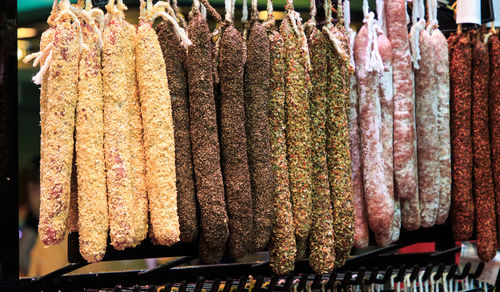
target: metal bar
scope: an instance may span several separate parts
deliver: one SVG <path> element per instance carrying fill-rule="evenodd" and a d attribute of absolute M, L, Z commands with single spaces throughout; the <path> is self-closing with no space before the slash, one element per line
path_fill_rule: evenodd
<path fill-rule="evenodd" d="M 184 257 L 180 257 L 161 265 L 146 271 L 140 272 L 138 277 L 142 277 L 151 275 L 165 270 L 169 270 L 170 269 L 186 262 L 196 257 L 193 256 L 182 256 Z"/>

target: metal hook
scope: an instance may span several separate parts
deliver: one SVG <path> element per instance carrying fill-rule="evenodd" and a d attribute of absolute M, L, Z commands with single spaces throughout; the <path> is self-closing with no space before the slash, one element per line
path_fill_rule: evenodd
<path fill-rule="evenodd" d="M 406 267 L 403 263 L 403 265 L 401 265 L 398 271 L 398 273 L 395 279 L 394 280 L 396 283 L 401 282 L 404 280 L 404 277 L 406 273 Z"/>
<path fill-rule="evenodd" d="M 339 286 L 343 287 L 343 289 L 344 287 L 346 292 L 347 290 L 347 288 L 352 277 L 352 273 L 351 271 L 347 271 L 344 275 L 344 277 L 342 281 Z"/>
<path fill-rule="evenodd" d="M 262 275 L 258 275 L 256 278 L 256 281 L 254 287 L 254 291 L 260 291 L 261 287 L 262 287 L 263 279 Z"/>
<path fill-rule="evenodd" d="M 389 283 L 391 277 L 393 273 L 393 267 L 389 265 L 384 273 L 384 275 L 382 279 L 378 281 L 378 283 L 383 284 Z"/>
<path fill-rule="evenodd" d="M 211 292 L 217 292 L 219 288 L 221 282 L 220 279 L 216 278 L 216 280 L 215 278 L 212 284 L 212 287 L 210 291 Z"/>
<path fill-rule="evenodd" d="M 366 282 L 366 284 L 368 284 L 369 285 L 374 283 L 377 277 L 378 273 L 379 270 L 377 266 L 374 266 L 371 271 L 370 275 Z"/>
<path fill-rule="evenodd" d="M 446 280 L 448 280 L 448 281 L 453 279 L 457 271 L 457 267 L 458 268 L 456 264 L 454 262 L 451 266 L 447 276 L 446 275 Z"/>
<path fill-rule="evenodd" d="M 225 282 L 223 292 L 228 292 L 230 291 L 232 286 L 233 280 L 231 277 L 228 277 Z"/>
<path fill-rule="evenodd" d="M 359 269 L 356 277 L 352 282 L 353 285 L 361 285 L 363 282 L 364 277 L 366 272 L 366 268 L 364 267 L 360 267 L 360 269 Z"/>
<path fill-rule="evenodd" d="M 455 275 L 455 277 L 454 278 L 458 280 L 465 279 L 468 275 L 470 271 L 471 267 L 471 263 L 469 262 L 468 261 L 465 265 L 463 270 L 461 274 Z"/>
<path fill-rule="evenodd" d="M 240 292 L 245 290 L 245 286 L 248 279 L 248 276 L 244 275 L 245 276 L 241 276 L 237 287 L 236 292 Z"/>
<path fill-rule="evenodd" d="M 431 274 L 433 267 L 433 265 L 432 264 L 428 264 L 425 269 L 424 273 L 422 277 L 422 281 L 424 281 L 424 282 L 428 280 L 429 280 L 429 278 Z"/>
<path fill-rule="evenodd" d="M 170 292 L 172 288 L 172 284 L 170 283 L 168 283 L 164 286 L 163 291 L 164 292 Z"/>
<path fill-rule="evenodd" d="M 184 279 L 181 283 L 178 291 L 181 292 L 185 292 L 187 288 L 187 281 L 185 280 Z"/>
<path fill-rule="evenodd" d="M 333 285 L 336 280 L 337 276 L 337 272 L 335 270 L 331 272 L 329 279 L 326 286 L 329 287 L 333 287 Z"/>
<path fill-rule="evenodd" d="M 277 282 L 279 278 L 277 275 L 273 275 L 271 278 L 270 285 L 269 283 L 268 290 L 266 291 L 270 292 L 274 291 L 276 287 Z"/>
<path fill-rule="evenodd" d="M 297 288 L 298 291 L 303 291 L 305 290 L 308 278 L 308 274 L 305 274 L 301 276 L 300 281 Z"/>
<path fill-rule="evenodd" d="M 440 263 L 439 265 L 436 273 L 433 277 L 433 278 L 435 281 L 439 280 L 442 276 L 446 266 L 444 263 Z"/>
<path fill-rule="evenodd" d="M 287 291 L 289 291 L 294 278 L 292 274 L 293 273 L 289 273 L 286 278 L 284 286 L 284 289 Z"/>
<path fill-rule="evenodd" d="M 201 292 L 203 287 L 204 282 L 204 278 L 201 276 L 199 277 L 198 277 L 195 288 L 194 287 L 194 292 Z"/>
<path fill-rule="evenodd" d="M 412 271 L 410 276 L 410 280 L 413 281 L 415 281 L 417 279 L 418 273 L 420 269 L 420 266 L 417 264 L 413 266 Z"/>
<path fill-rule="evenodd" d="M 477 267 L 474 273 L 469 276 L 470 278 L 474 280 L 480 277 L 483 271 L 485 266 L 484 262 L 480 262 Z"/>
<path fill-rule="evenodd" d="M 321 283 L 322 275 L 318 274 L 316 274 L 311 287 L 312 290 L 316 290 L 320 288 Z"/>

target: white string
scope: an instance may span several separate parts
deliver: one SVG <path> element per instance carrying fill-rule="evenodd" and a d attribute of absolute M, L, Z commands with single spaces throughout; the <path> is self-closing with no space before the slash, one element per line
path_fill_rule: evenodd
<path fill-rule="evenodd" d="M 180 37 L 181 41 L 181 45 L 182 45 L 186 48 L 192 44 L 192 43 L 189 39 L 185 30 L 184 29 L 180 27 L 176 19 L 175 19 L 170 15 L 163 11 L 157 11 L 154 15 L 152 19 L 154 22 L 154 19 L 160 16 L 167 20 L 168 21 L 172 24 L 177 35 L 178 36 Z"/>
<path fill-rule="evenodd" d="M 425 19 L 421 19 L 411 27 L 410 34 L 410 43 L 412 60 L 414 65 L 414 68 L 418 70 L 419 68 L 418 62 L 421 58 L 419 44 L 419 40 L 420 34 L 425 28 Z"/>
<path fill-rule="evenodd" d="M 243 23 L 246 23 L 248 19 L 248 15 L 247 0 L 243 0 L 242 15 L 242 19 L 241 19 Z"/>
<path fill-rule="evenodd" d="M 235 7 L 235 0 L 232 0 L 231 3 L 231 12 L 232 20 L 234 19 Z"/>
<path fill-rule="evenodd" d="M 343 11 L 344 19 L 344 23 L 346 31 L 348 31 L 350 28 L 351 19 L 350 12 L 350 0 L 345 0 L 343 8 L 344 12 Z"/>
<path fill-rule="evenodd" d="M 315 0 L 310 0 L 310 19 L 313 23 L 317 22 L 315 21 L 316 15 L 316 5 Z"/>
<path fill-rule="evenodd" d="M 273 13 L 273 5 L 272 0 L 267 0 L 267 8 L 268 18 L 271 17 L 272 17 Z"/>
<path fill-rule="evenodd" d="M 199 0 L 193 0 L 193 5 L 195 9 L 195 10 L 199 11 L 200 9 L 200 4 Z"/>
<path fill-rule="evenodd" d="M 380 28 L 383 32 L 385 35 L 386 33 L 385 17 L 384 10 L 384 1 L 382 0 L 376 0 L 376 6 L 378 22 Z"/>
<path fill-rule="evenodd" d="M 329 0 L 325 0 L 324 4 L 325 16 L 326 22 L 328 27 L 332 25 L 332 12 L 331 1 Z"/>
<path fill-rule="evenodd" d="M 381 73 L 384 69 L 383 62 L 378 49 L 377 33 L 377 29 L 374 17 L 375 16 L 373 12 L 369 12 L 367 17 L 363 22 L 367 24 L 368 43 L 367 48 L 367 58 L 368 56 L 367 68 L 368 72 L 375 71 Z"/>
<path fill-rule="evenodd" d="M 225 6 L 225 19 L 226 21 L 231 23 L 233 19 L 232 14 L 232 5 L 231 0 L 224 0 Z"/>
<path fill-rule="evenodd" d="M 207 17 L 207 9 L 204 5 L 200 3 L 200 12 L 203 18 L 206 19 Z"/>
<path fill-rule="evenodd" d="M 369 7 L 368 0 L 363 0 L 363 2 L 362 9 L 364 18 L 368 17 L 369 11 Z"/>
<path fill-rule="evenodd" d="M 43 76 L 45 75 L 49 68 L 52 61 L 52 50 L 51 50 L 44 63 L 40 70 L 32 79 L 33 80 L 35 84 L 40 85 L 43 83 Z"/>
<path fill-rule="evenodd" d="M 252 9 L 253 13 L 256 13 L 258 16 L 258 5 L 257 0 L 253 0 L 251 1 Z"/>

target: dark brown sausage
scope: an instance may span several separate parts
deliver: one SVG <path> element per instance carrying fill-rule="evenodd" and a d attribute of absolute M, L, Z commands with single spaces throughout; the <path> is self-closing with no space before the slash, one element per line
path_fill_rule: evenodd
<path fill-rule="evenodd" d="M 252 224 L 252 198 L 247 153 L 247 140 L 245 132 L 245 115 L 243 83 L 244 66 L 242 56 L 243 41 L 241 35 L 231 24 L 223 30 L 220 43 L 219 62 L 219 71 L 221 95 L 221 150 L 223 173 L 226 195 L 226 203 L 229 220 L 229 250 L 232 257 L 237 258 L 241 257 L 251 248 L 253 231 Z"/>
<path fill-rule="evenodd" d="M 197 190 L 197 196 L 201 213 L 202 239 L 206 243 L 205 247 L 212 249 L 214 253 L 223 250 L 228 236 L 228 218 L 225 205 L 224 189 L 220 164 L 219 144 L 217 130 L 212 73 L 212 52 L 209 29 L 206 21 L 200 13 L 196 11 L 188 26 L 188 35 L 193 44 L 188 48 L 187 63 L 190 111 L 190 128 L 192 143 L 193 161 Z"/>
<path fill-rule="evenodd" d="M 176 179 L 178 211 L 181 235 L 180 236 L 181 241 L 186 242 L 190 242 L 195 239 L 198 233 L 197 207 L 196 202 L 191 143 L 189 112 L 186 66 L 186 50 L 181 44 L 180 40 L 173 30 L 173 25 L 165 21 L 156 27 L 165 62 L 172 105 L 174 127 L 175 147 L 176 173 Z"/>
<path fill-rule="evenodd" d="M 271 233 L 272 225 L 272 178 L 270 154 L 269 122 L 267 105 L 268 101 L 270 69 L 270 58 L 269 45 L 266 32 L 264 28 L 258 21 L 254 21 L 250 27 L 248 38 L 246 43 L 247 49 L 247 55 L 245 69 L 245 103 L 248 158 L 250 173 L 250 179 L 252 188 L 253 210 L 253 250 L 261 250 L 266 247 Z"/>

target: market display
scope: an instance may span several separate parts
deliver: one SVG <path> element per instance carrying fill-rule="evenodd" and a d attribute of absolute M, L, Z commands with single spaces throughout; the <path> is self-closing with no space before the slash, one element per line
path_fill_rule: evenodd
<path fill-rule="evenodd" d="M 500 230 L 500 203 L 498 171 L 498 111 L 500 43 L 494 29 L 474 29 L 466 33 L 461 26 L 447 39 L 438 28 L 436 0 L 413 0 L 411 29 L 407 28 L 406 0 L 377 0 L 377 13 L 370 12 L 367 0 L 363 1 L 363 26 L 356 32 L 351 28 L 349 1 L 339 1 L 334 8 L 331 1 L 310 1 L 310 19 L 304 23 L 290 0 L 286 1 L 284 17 L 278 29 L 271 0 L 267 0 L 267 20 L 261 24 L 256 0 L 252 0 L 250 20 L 244 3 L 242 32 L 234 20 L 235 0 L 225 0 L 225 20 L 206 0 L 194 1 L 187 25 L 175 2 L 141 0 L 137 27 L 126 21 L 123 0 L 108 1 L 105 14 L 88 0 L 72 5 L 69 0 L 56 0 L 48 20 L 49 28 L 41 35 L 40 52 L 26 57 L 42 67 L 33 80 L 40 85 L 41 151 L 41 196 L 39 236 L 47 247 L 62 242 L 66 232 L 78 232 L 80 253 L 87 262 L 103 261 L 108 243 L 116 250 L 132 249 L 147 240 L 157 245 L 171 246 L 180 241 L 196 244 L 202 263 L 219 263 L 223 257 L 242 258 L 250 252 L 269 250 L 269 264 L 273 272 L 282 276 L 293 272 L 296 260 L 307 260 L 315 274 L 326 274 L 345 265 L 353 246 L 361 250 L 370 246 L 370 229 L 377 245 L 384 247 L 398 241 L 403 228 L 408 231 L 449 223 L 455 240 L 476 239 L 479 259 L 489 261 L 496 255 Z M 211 32 L 206 17 L 207 10 L 217 24 Z M 164 20 L 156 26 L 152 25 L 157 17 Z"/>

